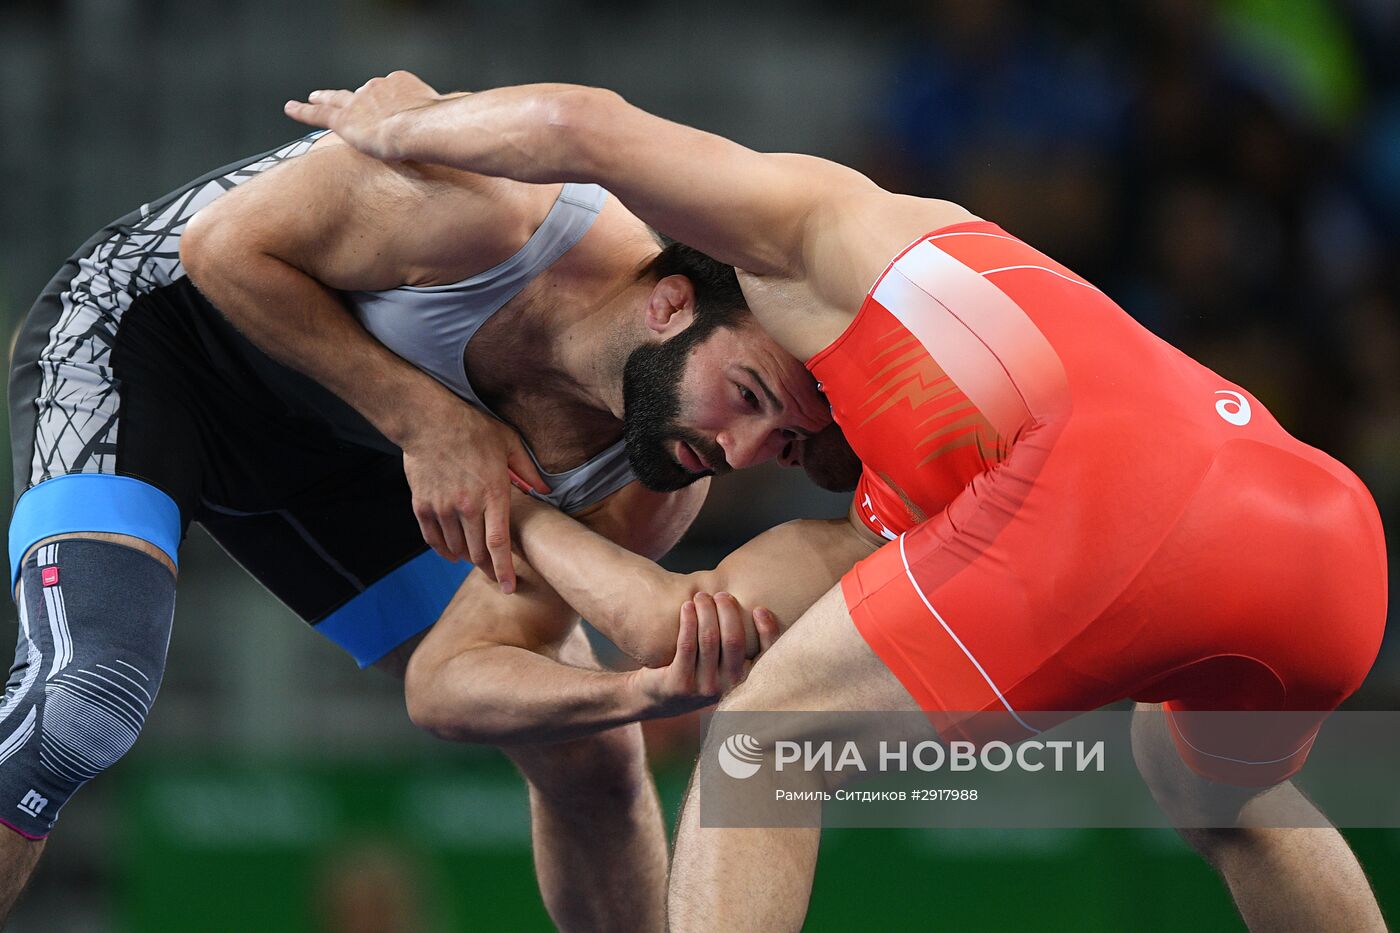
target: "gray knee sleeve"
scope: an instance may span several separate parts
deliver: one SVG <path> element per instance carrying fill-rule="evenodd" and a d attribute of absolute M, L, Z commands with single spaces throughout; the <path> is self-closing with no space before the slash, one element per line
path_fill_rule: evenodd
<path fill-rule="evenodd" d="M 42 838 L 51 830 L 62 807 L 78 787 L 116 762 L 134 743 L 155 698 L 163 673 L 173 617 L 175 580 L 165 565 L 139 550 L 103 541 L 70 539 L 36 548 L 23 563 L 18 593 L 19 635 L 17 652 L 0 708 L 0 821 L 29 838 Z"/>

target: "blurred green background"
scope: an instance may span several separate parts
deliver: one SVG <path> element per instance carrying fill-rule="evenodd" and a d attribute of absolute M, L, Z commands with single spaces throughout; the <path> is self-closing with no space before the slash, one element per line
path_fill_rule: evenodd
<path fill-rule="evenodd" d="M 240 0 L 2 0 L 0 19 L 0 322 L 12 330 L 63 258 L 102 224 L 210 169 L 299 134 L 279 111 L 286 98 L 408 67 L 444 90 L 555 80 L 612 86 L 642 106 L 762 148 L 815 152 L 855 165 L 891 189 L 952 198 L 1032 242 L 1096 282 L 1145 324 L 1260 397 L 1290 430 L 1348 462 L 1368 482 L 1390 525 L 1400 507 L 1400 33 L 1395 0 L 907 0 L 662 3 L 657 0 Z M 14 931 L 290 930 L 545 930 L 530 867 L 523 789 L 496 752 L 443 744 L 413 730 L 397 682 L 354 665 L 293 619 L 196 529 L 184 548 L 176 627 L 161 698 L 135 751 L 69 805 L 29 897 L 14 916 Z M 1239 928 L 1221 885 L 1170 834 L 1144 831 L 906 832 L 844 831 L 826 839 L 809 929 L 1227 930 Z M 790 517 L 839 514 L 845 504 L 773 468 L 719 482 L 703 516 L 671 560 L 677 568 L 707 565 L 755 532 Z M 651 749 L 672 810 L 695 747 L 694 721 L 651 730 Z M 1400 910 L 1400 835 L 1369 830 L 1350 834 L 1388 905 Z M 1400 661 L 1391 638 L 1354 707 L 1400 709 Z"/>

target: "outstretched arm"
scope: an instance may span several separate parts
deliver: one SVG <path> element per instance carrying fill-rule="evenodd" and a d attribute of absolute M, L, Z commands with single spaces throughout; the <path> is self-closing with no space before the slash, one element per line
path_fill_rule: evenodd
<path fill-rule="evenodd" d="M 548 506 L 519 495 L 513 509 L 518 542 L 531 564 L 569 604 L 626 652 L 650 668 L 669 664 L 676 642 L 677 608 L 699 594 L 727 594 L 748 610 L 763 606 L 784 630 L 856 563 L 880 546 L 855 519 L 793 521 L 770 529 L 737 549 L 712 570 L 686 574 L 673 573 Z"/>
<path fill-rule="evenodd" d="M 727 263 L 758 275 L 794 273 L 812 258 L 808 235 L 821 224 L 822 207 L 870 196 L 888 196 L 861 174 L 838 164 L 811 156 L 759 153 L 724 138 L 657 117 L 631 105 L 611 91 L 571 85 L 542 84 L 503 88 L 470 94 L 441 95 L 407 71 L 372 80 L 357 91 L 327 90 L 313 92 L 306 103 L 291 101 L 284 107 L 289 116 L 311 125 L 331 128 L 357 148 L 381 159 L 436 163 L 479 173 L 538 183 L 581 181 L 603 184 L 645 222 Z"/>

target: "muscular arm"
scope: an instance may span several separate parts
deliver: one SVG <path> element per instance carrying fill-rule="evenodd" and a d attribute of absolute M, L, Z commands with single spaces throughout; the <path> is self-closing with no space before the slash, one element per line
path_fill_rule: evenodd
<path fill-rule="evenodd" d="M 646 113 L 608 90 L 545 83 L 442 97 L 411 74 L 398 72 L 366 84 L 360 91 L 317 91 L 308 103 L 288 102 L 286 113 L 308 124 L 333 127 L 356 147 L 382 158 L 448 165 L 473 172 L 534 182 L 591 181 L 604 185 L 644 221 L 674 237 L 754 275 L 806 280 L 824 298 L 844 308 L 857 307 L 872 277 L 907 240 L 905 226 L 919 233 L 972 216 L 952 203 L 889 194 L 852 169 L 812 156 L 755 152 L 735 142 Z"/>
<path fill-rule="evenodd" d="M 502 585 L 511 580 L 506 517 L 506 462 L 528 481 L 543 485 L 513 431 L 465 404 L 436 381 L 386 348 L 360 325 L 338 295 L 338 291 L 392 288 L 467 257 L 484 269 L 510 253 L 510 234 L 528 235 L 527 223 L 509 198 L 489 197 L 449 170 L 419 171 L 385 165 L 331 139 L 319 141 L 310 153 L 282 165 L 218 198 L 193 219 L 181 239 L 181 259 L 191 280 L 229 320 L 269 355 L 317 380 L 352 406 L 405 453 L 405 466 L 425 540 L 447 558 L 470 558 L 491 572 L 494 554 L 502 560 Z M 492 529 L 478 523 L 483 512 L 498 525 L 495 548 L 486 541 Z M 490 238 L 479 231 L 504 231 Z"/>
<path fill-rule="evenodd" d="M 419 412 L 439 410 L 457 400 L 441 385 L 373 339 L 353 317 L 336 292 L 342 290 L 388 288 L 403 284 L 412 266 L 411 256 L 376 227 L 376 215 L 418 207 L 411 179 L 399 180 L 342 145 L 317 149 L 223 195 L 193 218 L 181 239 L 181 260 L 191 280 L 227 318 L 269 355 L 321 382 L 356 408 L 391 441 L 403 446 L 426 421 Z M 388 234 L 397 225 L 390 217 Z"/>
<path fill-rule="evenodd" d="M 609 672 L 592 668 L 577 625 L 578 613 L 523 559 L 517 559 L 518 585 L 516 595 L 504 596 L 474 571 L 410 659 L 405 680 L 410 717 L 420 726 L 446 739 L 501 745 L 563 741 L 641 719 L 673 714 L 697 705 L 656 692 L 656 671 Z M 658 558 L 674 545 L 700 507 L 707 484 L 701 483 L 673 495 L 650 494 L 633 483 L 585 516 L 584 521 L 619 540 L 608 544 L 629 555 L 626 545 Z M 674 651 L 681 601 L 670 607 L 669 637 Z"/>
<path fill-rule="evenodd" d="M 529 561 L 567 601 L 626 652 L 649 667 L 668 663 L 675 646 L 678 607 L 697 593 L 731 593 L 742 606 L 768 608 L 785 629 L 856 562 L 871 553 L 880 545 L 854 517 L 828 521 L 796 520 L 770 529 L 737 549 L 713 569 L 684 575 L 670 572 L 644 557 L 620 546 L 554 509 L 533 501 L 516 505 L 517 539 Z"/>

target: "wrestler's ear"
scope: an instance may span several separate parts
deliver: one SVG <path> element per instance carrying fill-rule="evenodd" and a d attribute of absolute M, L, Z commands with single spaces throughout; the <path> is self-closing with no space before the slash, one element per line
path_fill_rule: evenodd
<path fill-rule="evenodd" d="M 645 310 L 645 319 L 647 328 L 666 339 L 673 336 L 688 327 L 694 320 L 695 291 L 692 283 L 688 277 L 678 274 L 666 276 L 656 282 L 649 296 Z"/>

